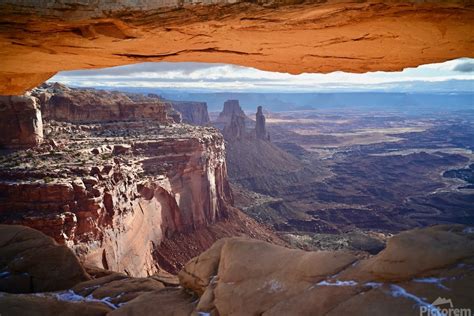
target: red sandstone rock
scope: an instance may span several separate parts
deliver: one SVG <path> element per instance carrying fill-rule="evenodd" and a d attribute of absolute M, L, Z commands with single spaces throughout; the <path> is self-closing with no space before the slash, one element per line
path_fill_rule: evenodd
<path fill-rule="evenodd" d="M 85 302 L 68 301 L 66 300 L 68 293 L 62 296 L 64 299 L 60 300 L 54 295 L 23 295 L 3 294 L 0 297 L 0 312 L 4 315 L 18 315 L 41 316 L 68 316 L 72 315 L 79 316 L 105 316 L 112 309 L 106 305 L 99 302 Z"/>
<path fill-rule="evenodd" d="M 25 148 L 39 145 L 43 139 L 43 129 L 42 116 L 39 107 L 37 103 L 37 99 L 28 95 L 22 96 L 4 96 L 0 97 L 0 146 L 8 148 Z"/>
<path fill-rule="evenodd" d="M 182 122 L 185 123 L 195 125 L 200 125 L 204 126 L 209 124 L 210 121 L 207 108 L 207 104 L 204 102 L 177 101 L 176 101 L 169 101 L 174 109 L 180 113 L 182 117 Z"/>
<path fill-rule="evenodd" d="M 10 0 L 2 2 L 0 18 L 3 26 L 0 35 L 3 50 L 0 65 L 0 94 L 18 94 L 45 81 L 58 71 L 109 67 L 140 62 L 179 61 L 233 63 L 271 71 L 298 73 L 345 71 L 352 72 L 395 71 L 424 64 L 473 56 L 472 29 L 473 14 L 470 1 L 335 1 L 281 1 L 265 0 L 256 2 L 236 1 L 219 1 L 210 5 L 194 5 L 187 1 L 111 1 L 96 3 L 85 3 L 79 6 L 56 1 L 41 5 L 32 0 Z"/>
<path fill-rule="evenodd" d="M 114 91 L 112 92 L 102 90 L 69 88 L 56 82 L 55 84 L 44 84 L 32 91 L 32 94 L 40 99 L 43 117 L 49 120 L 53 120 L 73 122 L 103 122 L 115 120 L 128 120 L 141 119 L 154 120 L 158 122 L 165 123 L 170 121 L 167 116 L 165 104 L 161 101 L 156 99 L 143 97 L 138 102 L 133 100 L 124 93 Z"/>
<path fill-rule="evenodd" d="M 2 274 L 0 278 L 0 292 L 23 293 L 61 290 L 69 288 L 82 281 L 88 280 L 89 277 L 82 267 L 74 254 L 65 246 L 58 245 L 49 237 L 36 230 L 22 226 L 10 225 L 0 225 L 0 270 Z"/>
<path fill-rule="evenodd" d="M 341 315 L 345 314 L 366 315 L 418 315 L 422 306 L 440 312 L 443 307 L 430 304 L 440 297 L 451 298 L 456 309 L 473 309 L 472 292 L 474 254 L 471 250 L 473 239 L 471 229 L 460 225 L 449 225 L 409 231 L 394 237 L 384 252 L 367 258 L 365 253 L 338 251 L 325 251 L 309 252 L 281 247 L 267 243 L 246 238 L 228 238 L 218 241 L 208 250 L 190 261 L 179 274 L 180 289 L 172 276 L 160 274 L 144 278 L 132 278 L 123 274 L 93 269 L 88 270 L 96 279 L 83 282 L 66 291 L 22 295 L 6 294 L 0 295 L 0 312 L 5 313 L 51 315 L 67 313 L 94 315 L 152 315 L 194 315 L 207 312 L 212 315 Z M 389 279 L 381 278 L 380 272 L 366 267 L 374 267 L 373 262 L 381 263 L 382 271 L 387 264 L 393 268 Z M 415 252 L 429 257 L 417 265 L 413 261 Z M 37 264 L 47 263 L 49 258 L 42 256 L 37 258 Z M 27 248 L 24 255 L 37 252 L 36 248 Z M 24 228 L 42 239 L 46 237 L 40 233 Z M 74 271 L 64 271 L 64 278 L 70 277 Z M 4 253 L 9 246 L 0 246 L 0 252 Z"/>
<path fill-rule="evenodd" d="M 201 296 L 195 311 L 221 315 L 343 315 L 348 313 L 358 315 L 417 315 L 423 305 L 427 307 L 439 297 L 448 297 L 455 301 L 456 308 L 474 308 L 472 290 L 474 254 L 473 247 L 474 240 L 470 229 L 460 225 L 449 225 L 409 231 L 393 237 L 384 251 L 364 260 L 365 255 L 355 253 L 332 251 L 307 252 L 280 247 L 253 240 L 235 238 L 220 240 L 207 251 L 190 261 L 179 274 L 181 284 Z"/>

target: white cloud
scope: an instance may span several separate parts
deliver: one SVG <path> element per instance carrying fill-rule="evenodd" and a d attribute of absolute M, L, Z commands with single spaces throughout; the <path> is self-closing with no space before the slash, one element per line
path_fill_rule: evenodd
<path fill-rule="evenodd" d="M 336 90 L 340 89 L 349 90 L 372 90 L 413 88 L 413 83 L 436 84 L 439 90 L 444 82 L 448 83 L 454 80 L 464 81 L 456 85 L 465 90 L 474 91 L 474 74 L 471 70 L 474 64 L 474 59 L 463 58 L 440 63 L 420 66 L 416 68 L 408 68 L 400 72 L 372 72 L 361 74 L 346 73 L 340 71 L 327 74 L 305 73 L 298 75 L 292 75 L 287 73 L 269 72 L 240 66 L 221 64 L 187 63 L 144 63 L 97 70 L 62 72 L 53 77 L 50 81 L 57 81 L 76 86 L 119 87 L 146 87 L 153 88 L 176 89 L 225 90 L 305 91 Z M 453 85 L 446 84 L 446 89 L 453 89 Z"/>

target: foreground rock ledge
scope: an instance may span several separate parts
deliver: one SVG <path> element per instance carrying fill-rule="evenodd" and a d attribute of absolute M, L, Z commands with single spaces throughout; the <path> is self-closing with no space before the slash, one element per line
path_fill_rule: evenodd
<path fill-rule="evenodd" d="M 174 276 L 161 273 L 145 278 L 132 278 L 120 273 L 88 268 L 86 278 L 92 278 L 83 282 L 78 279 L 70 278 L 76 281 L 69 290 L 29 294 L 14 294 L 0 293 L 0 313 L 7 315 L 29 313 L 35 310 L 38 315 L 115 315 L 195 315 L 199 312 L 217 315 L 419 315 L 420 308 L 436 311 L 436 307 L 432 304 L 438 297 L 450 298 L 457 309 L 474 309 L 474 235 L 472 227 L 457 225 L 446 225 L 404 232 L 390 239 L 386 249 L 377 255 L 371 256 L 361 252 L 331 251 L 308 252 L 276 246 L 262 241 L 240 238 L 227 238 L 219 240 L 208 250 L 190 261 L 179 274 L 179 280 Z M 47 238 L 39 232 L 19 226 L 0 225 L 0 231 L 8 230 L 10 235 L 14 232 L 16 237 L 0 244 L 0 253 L 5 253 L 12 247 L 20 247 L 24 239 L 34 235 L 40 240 Z M 11 264 L 2 261 L 0 284 L 8 285 L 8 278 L 31 270 L 31 266 L 47 262 L 48 257 L 36 256 L 34 262 L 17 258 L 16 271 L 10 271 Z M 50 282 L 60 277 L 50 269 Z M 15 292 L 5 285 L 2 291 Z M 22 251 L 24 255 L 29 258 L 29 252 Z M 29 250 L 34 254 L 39 253 L 34 249 Z M 68 276 L 66 270 L 62 280 Z"/>
<path fill-rule="evenodd" d="M 428 63 L 439 62 L 460 57 L 473 57 L 474 47 L 472 24 L 474 13 L 471 1 L 431 1 L 421 3 L 417 1 L 329 1 L 321 3 L 311 1 L 299 4 L 295 1 L 259 1 L 259 3 L 224 1 L 211 5 L 181 5 L 179 1 L 161 2 L 143 1 L 133 6 L 129 2 L 119 1 L 74 5 L 68 2 L 44 1 L 39 6 L 33 1 L 8 1 L 0 3 L 0 94 L 20 94 L 46 80 L 58 71 L 107 67 L 140 62 L 161 61 L 174 61 L 215 62 L 245 65 L 265 70 L 294 73 L 344 71 L 354 72 L 393 71 Z"/>

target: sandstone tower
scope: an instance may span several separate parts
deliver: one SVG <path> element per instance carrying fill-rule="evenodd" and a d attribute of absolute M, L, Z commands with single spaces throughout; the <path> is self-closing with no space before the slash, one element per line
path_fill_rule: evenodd
<path fill-rule="evenodd" d="M 262 110 L 262 106 L 258 106 L 256 116 L 256 128 L 255 126 L 256 134 L 256 138 L 258 139 L 267 140 L 267 134 L 265 124 L 265 117 Z"/>

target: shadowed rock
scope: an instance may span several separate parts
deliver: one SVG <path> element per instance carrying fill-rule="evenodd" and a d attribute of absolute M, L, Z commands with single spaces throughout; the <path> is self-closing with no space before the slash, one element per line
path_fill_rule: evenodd
<path fill-rule="evenodd" d="M 50 291 L 67 289 L 82 281 L 88 280 L 89 277 L 82 267 L 77 258 L 69 248 L 63 245 L 59 245 L 51 238 L 36 230 L 27 227 L 14 225 L 0 225 L 0 291 L 15 293 L 24 293 Z"/>
<path fill-rule="evenodd" d="M 256 125 L 255 130 L 257 139 L 266 140 L 268 139 L 265 123 L 265 117 L 262 110 L 262 106 L 258 106 L 256 116 Z"/>

